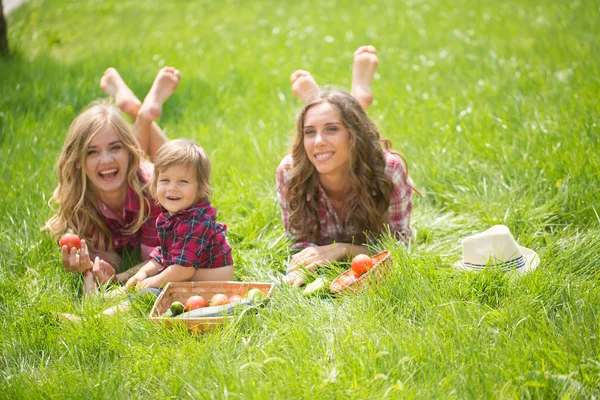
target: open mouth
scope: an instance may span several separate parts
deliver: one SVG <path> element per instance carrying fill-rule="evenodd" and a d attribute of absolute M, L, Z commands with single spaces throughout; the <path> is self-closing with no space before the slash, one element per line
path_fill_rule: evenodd
<path fill-rule="evenodd" d="M 118 169 L 114 168 L 113 169 L 109 169 L 101 171 L 98 172 L 99 177 L 102 179 L 111 179 L 115 177 L 118 173 Z"/>
<path fill-rule="evenodd" d="M 170 201 L 177 201 L 181 199 L 178 197 L 171 196 L 167 196 L 166 199 Z"/>

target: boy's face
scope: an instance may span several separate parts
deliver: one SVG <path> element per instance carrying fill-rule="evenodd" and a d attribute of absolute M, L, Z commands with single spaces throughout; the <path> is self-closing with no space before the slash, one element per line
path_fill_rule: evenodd
<path fill-rule="evenodd" d="M 159 173 L 158 178 L 156 192 L 158 202 L 172 215 L 195 204 L 198 200 L 198 183 L 195 169 L 188 166 L 178 165 L 174 165 Z"/>

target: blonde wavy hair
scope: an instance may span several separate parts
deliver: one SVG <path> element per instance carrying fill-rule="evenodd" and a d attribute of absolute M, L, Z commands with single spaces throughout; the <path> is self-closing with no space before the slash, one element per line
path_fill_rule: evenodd
<path fill-rule="evenodd" d="M 96 191 L 86 176 L 85 161 L 91 141 L 108 127 L 113 129 L 129 154 L 129 164 L 126 176 L 127 185 L 133 190 L 140 200 L 141 207 L 138 217 L 124 234 L 130 234 L 138 231 L 150 215 L 150 202 L 144 194 L 145 183 L 137 172 L 143 153 L 129 123 L 123 118 L 119 110 L 106 100 L 99 100 L 90 104 L 71 124 L 56 166 L 58 185 L 48 203 L 55 213 L 46 223 L 42 230 L 47 231 L 56 239 L 70 229 L 87 242 L 90 252 L 101 251 L 113 251 L 112 234 L 106 225 L 98 208 L 98 199 Z"/>
<path fill-rule="evenodd" d="M 290 181 L 285 193 L 290 206 L 290 226 L 303 237 L 317 238 L 320 228 L 320 223 L 317 211 L 318 187 L 319 181 L 318 172 L 307 156 L 304 146 L 304 123 L 307 113 L 312 107 L 326 102 L 332 105 L 340 115 L 341 121 L 348 131 L 350 136 L 349 146 L 350 162 L 349 174 L 350 194 L 343 204 L 342 215 L 350 215 L 350 220 L 361 232 L 378 233 L 382 232 L 393 189 L 393 183 L 384 172 L 386 164 L 383 149 L 391 151 L 391 142 L 380 135 L 376 126 L 353 96 L 346 92 L 337 90 L 324 91 L 304 106 L 297 117 L 295 137 L 291 148 L 292 164 Z M 362 234 L 356 240 L 363 241 L 367 238 Z M 400 154 L 392 152 L 401 157 L 406 166 L 405 160 Z"/>
<path fill-rule="evenodd" d="M 193 168 L 196 172 L 196 178 L 198 186 L 197 202 L 209 201 L 213 189 L 210 185 L 210 177 L 211 169 L 210 162 L 203 148 L 193 141 L 184 139 L 176 139 L 163 144 L 159 149 L 156 154 L 154 162 L 154 173 L 150 188 L 150 192 L 156 200 L 157 187 L 159 174 L 172 166 L 179 165 Z"/>

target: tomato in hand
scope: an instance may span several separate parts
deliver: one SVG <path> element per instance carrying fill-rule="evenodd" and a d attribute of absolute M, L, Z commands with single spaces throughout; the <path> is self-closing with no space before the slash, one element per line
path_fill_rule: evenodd
<path fill-rule="evenodd" d="M 196 295 L 189 297 L 185 304 L 185 309 L 186 311 L 190 311 L 196 309 L 206 307 L 210 304 L 208 302 L 206 299 L 199 295 Z"/>
<path fill-rule="evenodd" d="M 359 275 L 359 276 L 365 273 L 370 270 L 373 266 L 373 260 L 367 255 L 363 254 L 359 254 L 353 258 L 351 265 L 353 271 Z"/>
<path fill-rule="evenodd" d="M 79 237 L 75 234 L 71 233 L 67 233 L 63 235 L 59 241 L 59 245 L 62 247 L 66 245 L 69 251 L 73 248 L 77 249 L 78 251 L 81 247 L 81 241 Z"/>
<path fill-rule="evenodd" d="M 215 294 L 212 298 L 210 302 L 211 306 L 215 306 L 227 304 L 229 303 L 229 298 L 224 294 Z"/>

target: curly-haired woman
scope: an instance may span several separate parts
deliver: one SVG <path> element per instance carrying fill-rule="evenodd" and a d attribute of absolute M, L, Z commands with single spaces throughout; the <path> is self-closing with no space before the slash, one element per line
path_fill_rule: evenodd
<path fill-rule="evenodd" d="M 168 67 L 160 70 L 145 100 L 142 104 L 112 67 L 108 69 L 101 80 L 101 88 L 115 99 L 116 107 L 105 101 L 98 101 L 91 104 L 72 122 L 57 164 L 58 184 L 51 199 L 55 213 L 42 228 L 56 238 L 71 229 L 83 239 L 80 252 L 62 245 L 62 261 L 66 270 L 85 274 L 85 289 L 90 292 L 95 288 L 94 277 L 103 283 L 109 280 L 120 267 L 120 252 L 126 248 L 141 248 L 142 259 L 148 259 L 151 251 L 159 244 L 155 223 L 160 211 L 158 204 L 153 200 L 145 187 L 152 177 L 153 165 L 144 159 L 147 155 L 152 160 L 159 147 L 168 140 L 162 131 L 154 121 L 161 115 L 163 102 L 175 91 L 179 81 L 179 70 Z M 140 266 L 116 275 L 117 280 L 125 282 Z M 130 125 L 123 117 L 120 112 L 128 113 L 134 120 L 135 134 Z"/>
<path fill-rule="evenodd" d="M 370 83 L 378 61 L 372 46 L 363 46 L 355 54 L 352 94 L 342 91 L 319 92 L 317 84 L 308 73 L 299 70 L 291 76 L 294 94 L 306 102 L 297 119 L 295 136 L 290 153 L 281 162 L 277 171 L 277 191 L 286 233 L 293 242 L 292 249 L 301 250 L 293 256 L 287 272 L 287 282 L 299 285 L 305 281 L 298 270 L 304 267 L 310 270 L 328 262 L 368 252 L 365 244 L 368 239 L 389 231 L 397 240 L 408 241 L 412 234 L 409 222 L 412 207 L 411 198 L 413 185 L 400 155 L 392 151 L 390 142 L 381 136 L 376 127 L 363 109 L 371 103 Z M 298 78 L 305 80 L 299 85 Z"/>

